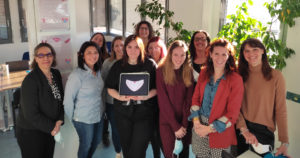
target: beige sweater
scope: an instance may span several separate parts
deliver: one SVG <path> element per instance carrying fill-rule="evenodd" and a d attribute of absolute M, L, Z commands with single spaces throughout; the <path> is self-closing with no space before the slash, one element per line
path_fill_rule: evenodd
<path fill-rule="evenodd" d="M 242 104 L 241 111 L 237 123 L 237 128 L 239 129 L 246 126 L 245 119 L 249 121 L 267 126 L 273 133 L 276 129 L 276 123 L 278 128 L 279 141 L 287 143 L 289 142 L 288 137 L 287 117 L 286 98 L 286 91 L 285 82 L 283 76 L 281 72 L 277 70 L 272 69 L 272 79 L 268 81 L 264 79 L 263 75 L 261 71 L 261 65 L 250 69 L 249 76 L 248 80 L 244 84 L 244 96 Z"/>

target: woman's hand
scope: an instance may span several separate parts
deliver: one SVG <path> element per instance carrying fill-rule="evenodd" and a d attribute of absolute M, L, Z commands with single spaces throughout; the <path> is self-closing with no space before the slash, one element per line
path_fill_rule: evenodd
<path fill-rule="evenodd" d="M 216 132 L 213 128 L 212 130 L 212 127 L 204 125 L 201 124 L 199 120 L 200 119 L 195 119 L 193 120 L 194 130 L 196 133 L 197 134 L 201 137 L 204 137 L 208 135 L 209 133 Z"/>
<path fill-rule="evenodd" d="M 129 96 L 119 95 L 119 97 L 117 99 L 121 101 L 128 101 L 132 98 Z"/>
<path fill-rule="evenodd" d="M 186 134 L 186 128 L 182 127 L 180 129 L 175 132 L 176 139 L 177 138 L 183 138 Z"/>
<path fill-rule="evenodd" d="M 51 132 L 51 135 L 54 136 L 60 131 L 61 124 L 64 122 L 60 120 L 58 121 L 57 121 L 54 128 Z"/>
<path fill-rule="evenodd" d="M 254 144 L 256 147 L 258 145 L 258 141 L 255 135 L 250 132 L 249 131 L 249 130 L 245 128 L 241 128 L 240 130 L 242 135 L 243 135 L 245 139 L 247 144 Z"/>
<path fill-rule="evenodd" d="M 290 156 L 288 154 L 288 147 L 282 144 L 278 149 L 277 147 L 277 153 L 276 151 L 275 156 L 281 155 L 282 154 L 287 157 L 290 158 Z"/>
<path fill-rule="evenodd" d="M 206 136 L 210 133 L 215 132 L 214 128 L 213 130 L 212 127 L 204 125 L 203 126 L 200 122 L 200 124 L 196 125 L 196 127 L 194 127 L 194 129 L 196 133 L 197 134 L 201 137 L 205 137 Z"/>
<path fill-rule="evenodd" d="M 135 101 L 142 101 L 147 100 L 150 98 L 147 96 L 131 96 L 131 99 Z"/>

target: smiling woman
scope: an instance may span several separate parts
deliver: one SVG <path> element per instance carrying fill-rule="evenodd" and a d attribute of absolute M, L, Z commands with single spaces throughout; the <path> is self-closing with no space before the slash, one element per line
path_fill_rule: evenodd
<path fill-rule="evenodd" d="M 154 114 L 155 103 L 154 96 L 156 96 L 155 75 L 156 64 L 151 60 L 145 57 L 144 51 L 144 47 L 142 39 L 135 35 L 131 35 L 126 38 L 124 48 L 124 55 L 122 60 L 118 60 L 111 68 L 105 83 L 108 89 L 108 93 L 114 98 L 114 102 L 113 109 L 115 114 L 116 126 L 119 132 L 121 145 L 124 157 L 127 158 L 144 158 L 151 136 L 153 132 Z M 120 85 L 120 77 L 121 73 L 139 73 L 141 72 L 150 74 L 149 90 L 148 95 L 144 96 L 130 96 L 120 95 L 119 91 Z"/>
<path fill-rule="evenodd" d="M 88 42 L 83 43 L 78 53 L 78 66 L 70 75 L 66 84 L 64 104 L 64 108 L 68 118 L 72 121 L 77 132 L 79 137 L 79 141 L 78 158 L 82 158 L 91 157 L 96 149 L 102 138 L 103 120 L 103 113 L 104 107 L 102 99 L 102 91 L 104 84 L 100 72 L 100 54 L 98 45 L 96 43 L 88 41 Z"/>
<path fill-rule="evenodd" d="M 49 158 L 53 157 L 55 142 L 53 136 L 59 133 L 62 124 L 64 119 L 63 102 L 63 92 L 62 79 L 59 71 L 50 67 L 55 66 L 55 59 L 56 53 L 52 46 L 47 43 L 41 43 L 34 48 L 34 59 L 32 65 L 31 64 L 33 70 L 28 74 L 22 83 L 21 90 L 21 106 L 17 122 L 17 130 L 16 134 L 18 143 L 20 147 L 23 158 L 38 158 L 42 157 Z"/>
<path fill-rule="evenodd" d="M 194 125 L 192 132 L 192 147 L 196 157 L 221 157 L 223 150 L 227 150 L 231 145 L 235 145 L 237 143 L 234 125 L 239 115 L 243 94 L 243 82 L 241 76 L 237 73 L 234 59 L 234 48 L 226 39 L 218 39 L 213 41 L 207 49 L 207 58 L 206 67 L 200 73 L 198 81 L 192 99 L 191 114 L 188 120 L 192 120 Z"/>

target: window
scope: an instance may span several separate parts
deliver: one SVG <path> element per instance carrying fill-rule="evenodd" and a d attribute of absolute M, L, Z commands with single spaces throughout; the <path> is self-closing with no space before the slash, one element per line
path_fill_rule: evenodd
<path fill-rule="evenodd" d="M 92 32 L 106 32 L 106 19 L 105 0 L 91 0 L 90 4 L 91 8 L 91 12 L 92 26 Z"/>
<path fill-rule="evenodd" d="M 28 38 L 27 31 L 26 21 L 25 10 L 23 6 L 23 2 L 22 0 L 18 0 L 18 4 L 19 18 L 20 28 L 21 38 L 22 42 L 28 42 Z"/>
<path fill-rule="evenodd" d="M 137 5 L 141 3 L 141 0 L 90 0 L 91 9 L 92 25 L 91 32 L 93 33 L 97 32 L 101 32 L 107 35 L 124 35 L 122 36 L 128 35 L 134 33 L 133 27 L 133 23 L 135 24 L 139 22 L 141 19 L 139 15 L 134 10 Z"/>
<path fill-rule="evenodd" d="M 123 25 L 123 9 L 122 1 L 120 0 L 111 0 L 110 2 L 109 13 L 110 29 L 110 33 L 113 34 L 122 35 Z"/>
<path fill-rule="evenodd" d="M 8 0 L 0 0 L 0 43 L 2 44 L 7 43 L 11 43 L 12 41 L 12 33 L 11 26 L 9 6 Z"/>
<path fill-rule="evenodd" d="M 135 25 L 142 20 L 139 14 L 135 10 L 136 6 L 146 0 L 90 0 L 91 18 L 92 23 L 91 28 L 91 33 L 101 32 L 107 35 L 118 35 L 127 36 L 135 32 Z M 155 30 L 159 29 L 160 37 L 164 40 L 166 37 L 166 29 L 161 26 L 156 25 L 156 23 L 146 18 L 152 25 Z M 168 9 L 169 0 L 160 0 L 161 4 Z"/>
<path fill-rule="evenodd" d="M 271 27 L 271 31 L 275 34 L 276 38 L 279 38 L 280 28 L 280 22 L 278 19 L 276 20 L 271 17 L 268 10 L 264 5 L 265 2 L 270 2 L 270 0 L 253 0 L 253 4 L 252 6 L 248 6 L 248 12 L 250 17 L 262 22 L 262 24 L 269 27 L 271 25 L 267 24 L 267 23 L 271 21 L 275 21 L 274 22 Z M 245 0 L 238 1 L 236 0 L 226 0 L 228 1 L 227 6 L 227 12 L 226 16 L 228 15 L 235 14 L 237 5 L 241 5 Z M 226 24 L 226 19 L 225 22 Z"/>
<path fill-rule="evenodd" d="M 130 35 L 131 34 L 135 33 L 135 29 L 134 27 L 137 23 L 141 21 L 141 18 L 138 12 L 135 11 L 136 6 L 141 3 L 141 0 L 126 0 L 126 36 Z"/>

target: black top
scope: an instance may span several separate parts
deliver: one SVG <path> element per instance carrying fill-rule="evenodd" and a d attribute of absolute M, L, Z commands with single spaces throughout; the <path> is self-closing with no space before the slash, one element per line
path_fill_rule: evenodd
<path fill-rule="evenodd" d="M 192 65 L 193 69 L 197 72 L 200 73 L 201 69 L 201 67 L 205 64 L 196 64 L 193 60 Z"/>
<path fill-rule="evenodd" d="M 51 74 L 52 72 L 54 82 L 58 88 L 61 98 L 54 99 L 55 97 L 50 86 L 46 77 L 40 69 L 36 68 L 27 75 L 22 83 L 21 90 L 21 98 L 19 115 L 17 119 L 17 125 L 18 127 L 26 129 L 39 130 L 50 134 L 53 129 L 54 129 L 56 121 L 60 120 L 64 121 L 63 97 L 63 88 L 61 75 L 59 71 L 55 69 L 51 69 Z"/>
<path fill-rule="evenodd" d="M 110 70 L 105 83 L 107 88 L 115 89 L 115 90 L 119 91 L 119 87 L 120 75 L 121 73 L 140 72 L 148 72 L 150 75 L 149 90 L 154 89 L 156 89 L 155 80 L 156 70 L 156 66 L 155 62 L 151 59 L 145 58 L 145 59 L 144 63 L 133 65 L 128 64 L 124 65 L 123 64 L 123 60 L 120 60 L 115 63 Z M 136 106 L 151 105 L 156 105 L 157 107 L 154 97 L 153 97 L 149 99 L 145 101 L 144 101 L 142 105 L 138 105 Z M 122 101 L 120 101 L 114 98 L 114 105 L 119 105 L 124 106 Z M 120 109 L 116 109 L 114 110 L 118 110 Z"/>

